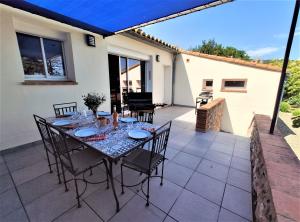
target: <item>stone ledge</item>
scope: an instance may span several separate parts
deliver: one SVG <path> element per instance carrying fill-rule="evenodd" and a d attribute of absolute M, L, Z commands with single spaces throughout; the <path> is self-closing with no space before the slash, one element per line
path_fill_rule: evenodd
<path fill-rule="evenodd" d="M 260 115 L 255 115 L 253 125 L 254 123 L 251 140 L 251 159 L 253 183 L 253 203 L 254 217 L 255 221 L 300 221 L 300 162 L 283 138 L 278 129 L 277 128 L 274 135 L 269 134 L 269 129 L 271 122 L 270 118 L 268 116 Z"/>

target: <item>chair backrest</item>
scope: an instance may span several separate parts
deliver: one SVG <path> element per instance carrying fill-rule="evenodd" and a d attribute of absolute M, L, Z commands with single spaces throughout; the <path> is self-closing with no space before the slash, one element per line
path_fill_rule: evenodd
<path fill-rule="evenodd" d="M 148 111 L 148 109 L 145 113 L 145 111 L 133 111 L 131 112 L 131 116 L 136 117 L 139 122 L 144 122 L 151 123 L 152 125 L 153 121 L 154 110 Z"/>
<path fill-rule="evenodd" d="M 55 114 L 56 117 L 65 115 L 66 113 L 71 112 L 76 112 L 77 110 L 77 102 L 70 102 L 68 103 L 63 103 L 57 104 L 53 104 L 53 106 Z"/>
<path fill-rule="evenodd" d="M 144 142 L 148 142 L 152 143 L 151 154 L 150 160 L 149 163 L 149 169 L 151 168 L 152 162 L 154 157 L 158 154 L 162 155 L 163 157 L 164 158 L 165 158 L 165 154 L 169 137 L 172 121 L 170 121 L 168 122 L 156 130 L 153 136 L 150 140 Z"/>
<path fill-rule="evenodd" d="M 59 130 L 55 129 L 50 126 L 50 130 L 53 140 L 54 147 L 56 152 L 58 155 L 61 162 L 68 170 L 72 172 L 72 171 L 75 172 L 74 166 L 70 155 L 71 148 L 68 145 L 67 140 L 66 142 L 67 138 L 68 137 L 68 139 L 73 139 L 67 136 L 67 134 L 61 130 Z"/>
<path fill-rule="evenodd" d="M 45 119 L 37 115 L 33 114 L 33 116 L 40 134 L 45 148 L 46 149 L 53 154 L 55 153 L 55 150 L 53 146 L 53 143 L 50 131 L 48 127 L 48 125 Z"/>

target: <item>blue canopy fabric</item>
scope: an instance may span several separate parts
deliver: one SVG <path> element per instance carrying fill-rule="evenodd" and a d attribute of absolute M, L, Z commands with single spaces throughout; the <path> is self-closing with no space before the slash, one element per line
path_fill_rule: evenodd
<path fill-rule="evenodd" d="M 232 0 L 0 0 L 0 3 L 8 5 L 42 16 L 61 22 L 106 36 L 122 31 L 142 26 L 151 23 L 190 13 L 194 11 L 201 10 L 209 7 L 214 6 L 231 1 Z"/>

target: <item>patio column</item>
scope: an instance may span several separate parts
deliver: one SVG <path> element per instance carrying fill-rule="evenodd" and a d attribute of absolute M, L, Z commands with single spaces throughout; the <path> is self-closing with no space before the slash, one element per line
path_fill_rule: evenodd
<path fill-rule="evenodd" d="M 286 72 L 288 64 L 290 53 L 291 48 L 294 36 L 296 26 L 299 12 L 300 4 L 300 0 L 296 0 L 294 12 L 293 16 L 290 30 L 287 44 L 284 59 L 282 68 L 280 81 L 279 83 L 277 95 L 274 110 L 271 124 L 270 129 L 270 134 L 274 134 L 274 129 L 277 121 L 279 110 L 279 108 L 283 93 L 285 78 L 286 80 Z"/>

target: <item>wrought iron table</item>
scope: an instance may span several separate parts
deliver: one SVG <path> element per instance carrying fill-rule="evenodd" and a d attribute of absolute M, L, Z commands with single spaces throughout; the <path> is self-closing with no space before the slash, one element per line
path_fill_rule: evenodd
<path fill-rule="evenodd" d="M 90 115 L 91 116 L 84 117 L 82 116 L 62 118 L 47 118 L 47 122 L 53 127 L 62 130 L 64 130 L 67 135 L 80 142 L 87 147 L 94 149 L 100 152 L 105 156 L 109 163 L 108 172 L 113 192 L 114 197 L 116 202 L 116 211 L 118 212 L 120 208 L 119 205 L 119 201 L 116 192 L 113 177 L 114 179 L 113 170 L 113 164 L 117 162 L 119 159 L 138 147 L 142 144 L 144 140 L 137 140 L 133 139 L 128 136 L 128 131 L 132 129 L 153 128 L 157 128 L 159 127 L 149 123 L 141 122 L 137 122 L 132 124 L 119 122 L 118 130 L 117 128 L 116 131 L 110 123 L 105 126 L 101 126 L 94 116 Z M 106 134 L 106 139 L 97 141 L 89 141 L 75 136 L 75 132 L 79 130 L 86 128 L 94 128 L 97 132 L 97 134 Z M 67 129 L 63 127 L 58 127 L 53 125 L 54 121 L 59 120 L 66 119 L 71 120 L 72 124 L 76 126 L 75 128 L 71 129 Z M 108 117 L 109 119 L 112 117 Z"/>

